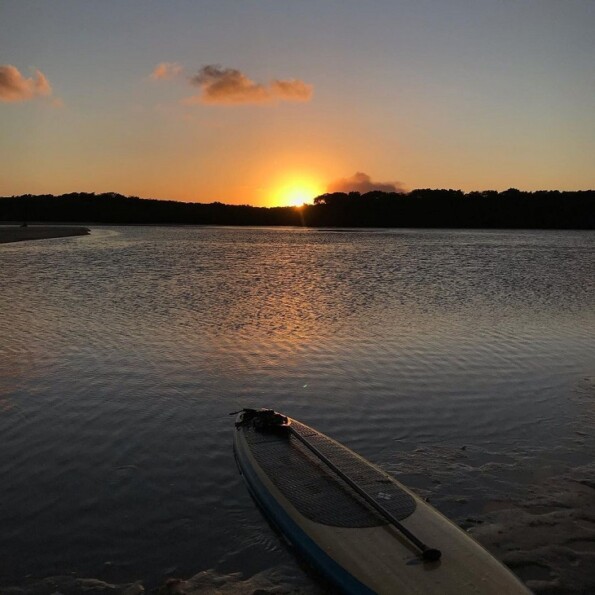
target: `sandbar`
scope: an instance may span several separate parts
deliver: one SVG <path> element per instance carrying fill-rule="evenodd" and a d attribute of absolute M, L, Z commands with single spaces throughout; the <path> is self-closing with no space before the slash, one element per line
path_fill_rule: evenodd
<path fill-rule="evenodd" d="M 24 227 L 18 226 L 0 226 L 0 243 L 56 238 L 74 236 L 87 235 L 91 232 L 88 228 L 80 226 L 28 226 Z"/>

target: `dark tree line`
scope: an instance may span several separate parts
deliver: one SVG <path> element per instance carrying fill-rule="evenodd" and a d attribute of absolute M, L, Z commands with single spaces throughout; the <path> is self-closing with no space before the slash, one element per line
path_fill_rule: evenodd
<path fill-rule="evenodd" d="M 523 192 L 512 188 L 503 192 L 489 191 L 464 193 L 459 190 L 444 190 L 418 189 L 405 194 L 378 192 L 371 192 L 361 195 L 357 193 L 339 193 L 327 194 L 317 197 L 314 202 L 321 211 L 317 215 L 317 224 L 322 225 L 352 225 L 376 227 L 381 226 L 455 228 L 595 229 L 595 191 L 564 192 L 551 191 Z"/>
<path fill-rule="evenodd" d="M 25 195 L 0 198 L 0 222 L 48 222 L 114 224 L 170 224 L 263 225 L 267 226 L 290 225 L 303 225 L 317 227 L 418 227 L 441 228 L 514 228 L 537 229 L 595 229 L 595 191 L 562 192 L 558 191 L 523 192 L 512 188 L 504 192 L 488 191 L 464 193 L 458 190 L 417 189 L 405 194 L 375 191 L 364 194 L 356 193 L 336 193 L 324 194 L 316 198 L 313 205 L 307 205 L 299 209 L 292 207 L 278 207 L 274 208 L 228 205 L 217 202 L 208 204 L 144 199 L 112 193 L 74 193 L 57 196 L 49 195 Z"/>

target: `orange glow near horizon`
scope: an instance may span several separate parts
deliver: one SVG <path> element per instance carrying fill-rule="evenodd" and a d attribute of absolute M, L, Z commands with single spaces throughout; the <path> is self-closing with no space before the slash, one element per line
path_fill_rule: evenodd
<path fill-rule="evenodd" d="M 322 186 L 310 179 L 304 178 L 297 178 L 282 184 L 271 193 L 270 200 L 272 206 L 289 206 L 300 207 L 305 204 L 311 204 L 314 198 L 318 196 L 324 192 Z"/>

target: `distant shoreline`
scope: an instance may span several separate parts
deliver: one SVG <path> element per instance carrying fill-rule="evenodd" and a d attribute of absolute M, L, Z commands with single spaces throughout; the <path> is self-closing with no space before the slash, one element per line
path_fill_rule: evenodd
<path fill-rule="evenodd" d="M 90 228 L 75 226 L 36 226 L 16 227 L 0 226 L 0 244 L 22 241 L 46 239 L 86 235 L 90 234 Z"/>
<path fill-rule="evenodd" d="M 306 204 L 301 207 L 257 207 L 245 205 L 228 205 L 221 203 L 191 203 L 146 199 L 114 193 L 73 193 L 61 195 L 25 195 L 0 198 L 0 221 L 15 222 L 27 221 L 47 224 L 144 225 L 173 225 L 177 224 L 243 226 L 294 226 L 316 228 L 395 228 L 472 229 L 595 229 L 595 191 L 546 191 L 524 192 L 512 188 L 504 192 L 486 191 L 464 193 L 460 190 L 440 189 L 419 189 L 406 193 L 372 191 L 365 193 L 326 193 L 315 198 L 313 204 Z"/>

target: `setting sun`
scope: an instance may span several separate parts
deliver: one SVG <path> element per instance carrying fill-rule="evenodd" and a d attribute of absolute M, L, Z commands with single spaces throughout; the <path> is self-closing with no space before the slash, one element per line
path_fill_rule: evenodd
<path fill-rule="evenodd" d="M 274 194 L 274 202 L 279 206 L 292 206 L 299 207 L 305 204 L 312 203 L 313 199 L 323 193 L 321 186 L 310 181 L 297 180 L 281 186 Z"/>

